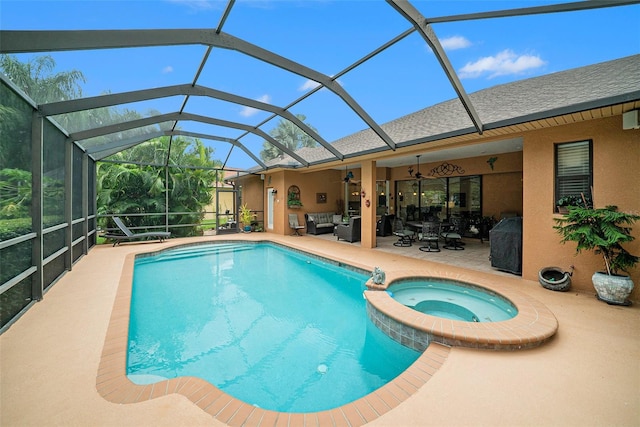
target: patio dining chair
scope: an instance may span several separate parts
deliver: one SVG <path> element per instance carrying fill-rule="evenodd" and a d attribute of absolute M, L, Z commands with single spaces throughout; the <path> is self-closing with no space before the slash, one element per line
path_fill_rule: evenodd
<path fill-rule="evenodd" d="M 462 236 L 464 234 L 465 226 L 465 221 L 461 218 L 450 218 L 450 226 L 448 229 L 441 232 L 441 236 L 445 239 L 445 243 L 443 246 L 443 248 L 451 250 L 464 250 L 464 243 L 461 242 Z"/>
<path fill-rule="evenodd" d="M 294 235 L 301 236 L 299 230 L 301 230 L 305 228 L 305 226 L 299 224 L 297 214 L 290 214 L 288 215 L 289 219 L 289 226 L 293 231 L 291 235 Z"/>
<path fill-rule="evenodd" d="M 407 227 L 400 217 L 396 217 L 393 224 L 393 235 L 398 237 L 398 241 L 394 243 L 394 246 L 398 246 L 402 247 L 411 246 L 413 241 L 415 240 L 415 232 Z"/>
<path fill-rule="evenodd" d="M 440 232 L 440 222 L 424 222 L 422 225 L 422 232 L 418 239 L 424 244 L 418 249 L 425 252 L 440 252 L 439 244 Z"/>

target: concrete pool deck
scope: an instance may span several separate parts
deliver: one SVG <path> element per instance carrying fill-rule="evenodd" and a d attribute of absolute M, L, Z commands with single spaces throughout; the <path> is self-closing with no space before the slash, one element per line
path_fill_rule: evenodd
<path fill-rule="evenodd" d="M 495 351 L 451 347 L 438 370 L 401 403 L 367 423 L 358 413 L 344 420 L 296 416 L 285 419 L 289 425 L 357 424 L 375 426 L 471 425 L 577 425 L 640 425 L 640 357 L 640 308 L 609 306 L 597 300 L 592 294 L 562 293 L 546 290 L 537 283 L 516 276 L 471 270 L 375 249 L 362 249 L 358 246 L 309 236 L 299 237 L 252 233 L 229 236 L 177 239 L 162 243 L 127 244 L 115 248 L 105 245 L 96 247 L 46 293 L 44 300 L 36 304 L 0 337 L 0 426 L 50 425 L 135 426 L 225 426 L 179 393 L 131 404 L 111 403 L 99 394 L 96 383 L 108 328 L 127 254 L 157 250 L 178 243 L 224 239 L 252 240 L 265 238 L 362 266 L 379 266 L 386 270 L 413 270 L 428 273 L 442 268 L 482 280 L 496 280 L 503 286 L 512 287 L 545 305 L 558 320 L 559 330 L 551 340 L 536 348 L 516 351 Z M 274 418 L 272 425 L 283 425 L 283 419 Z"/>

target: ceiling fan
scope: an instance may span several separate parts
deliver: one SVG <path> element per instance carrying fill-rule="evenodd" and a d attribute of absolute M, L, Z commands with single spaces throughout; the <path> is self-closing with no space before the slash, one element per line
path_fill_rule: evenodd
<path fill-rule="evenodd" d="M 411 178 L 414 178 L 418 180 L 427 179 L 438 179 L 434 176 L 433 175 L 433 170 L 430 174 L 425 175 L 420 172 L 420 164 L 419 160 L 421 156 L 422 155 L 416 155 L 417 161 L 417 170 L 415 174 L 414 175 L 414 171 L 413 166 L 409 166 L 408 171 L 409 174 Z"/>
<path fill-rule="evenodd" d="M 414 178 L 419 179 L 423 178 L 423 176 L 420 171 L 420 166 L 419 161 L 420 155 L 416 155 L 417 161 L 417 171 L 414 176 L 414 173 L 413 175 L 414 170 L 412 166 L 409 166 L 408 171 L 408 172 L 411 177 L 416 177 Z"/>
<path fill-rule="evenodd" d="M 345 174 L 344 178 L 339 182 L 341 182 L 345 184 L 357 183 L 360 181 L 354 179 L 355 177 L 353 172 L 348 170 L 347 166 L 346 168 L 345 166 Z"/>

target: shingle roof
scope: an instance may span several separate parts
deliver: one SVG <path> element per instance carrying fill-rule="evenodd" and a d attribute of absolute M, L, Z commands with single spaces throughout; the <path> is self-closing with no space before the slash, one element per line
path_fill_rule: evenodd
<path fill-rule="evenodd" d="M 496 86 L 468 95 L 486 129 L 521 123 L 594 108 L 640 99 L 640 54 L 628 57 Z M 461 135 L 476 132 L 461 102 L 457 98 L 420 110 L 387 123 L 381 126 L 399 146 L 408 145 L 454 135 Z M 338 150 L 349 157 L 364 152 L 386 149 L 386 144 L 373 131 L 367 129 L 337 140 L 332 143 Z M 323 148 L 306 148 L 303 157 L 313 163 L 331 158 Z M 269 165 L 287 165 L 290 159 L 285 156 L 284 160 L 270 162 Z"/>

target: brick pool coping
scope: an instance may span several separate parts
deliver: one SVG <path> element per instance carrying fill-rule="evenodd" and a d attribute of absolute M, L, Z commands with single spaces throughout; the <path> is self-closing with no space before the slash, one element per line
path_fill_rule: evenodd
<path fill-rule="evenodd" d="M 130 300 L 132 292 L 133 270 L 136 254 L 129 254 L 125 259 L 107 331 L 96 378 L 96 389 L 103 398 L 113 403 L 126 404 L 141 402 L 176 393 L 184 396 L 218 421 L 231 426 L 308 426 L 326 425 L 343 426 L 361 426 L 372 421 L 396 407 L 420 389 L 438 370 L 447 359 L 451 345 L 464 336 L 479 343 L 479 348 L 521 348 L 540 344 L 550 338 L 557 329 L 557 321 L 551 312 L 538 302 L 521 294 L 501 291 L 493 286 L 489 288 L 504 295 L 514 303 L 519 311 L 518 316 L 508 321 L 491 324 L 475 323 L 463 326 L 466 322 L 449 321 L 422 314 L 401 305 L 384 292 L 366 291 L 367 303 L 394 320 L 402 322 L 418 329 L 423 328 L 437 337 L 410 367 L 392 381 L 369 394 L 348 404 L 329 410 L 310 413 L 288 413 L 266 410 L 246 403 L 227 394 L 208 382 L 197 377 L 180 377 L 146 385 L 137 385 L 130 381 L 126 375 Z M 390 281 L 401 278 L 424 277 L 424 273 L 412 271 L 386 273 Z M 466 281 L 464 275 L 451 276 L 443 269 L 444 277 Z M 488 286 L 475 280 L 478 285 Z M 430 319 L 438 319 L 430 323 Z"/>

